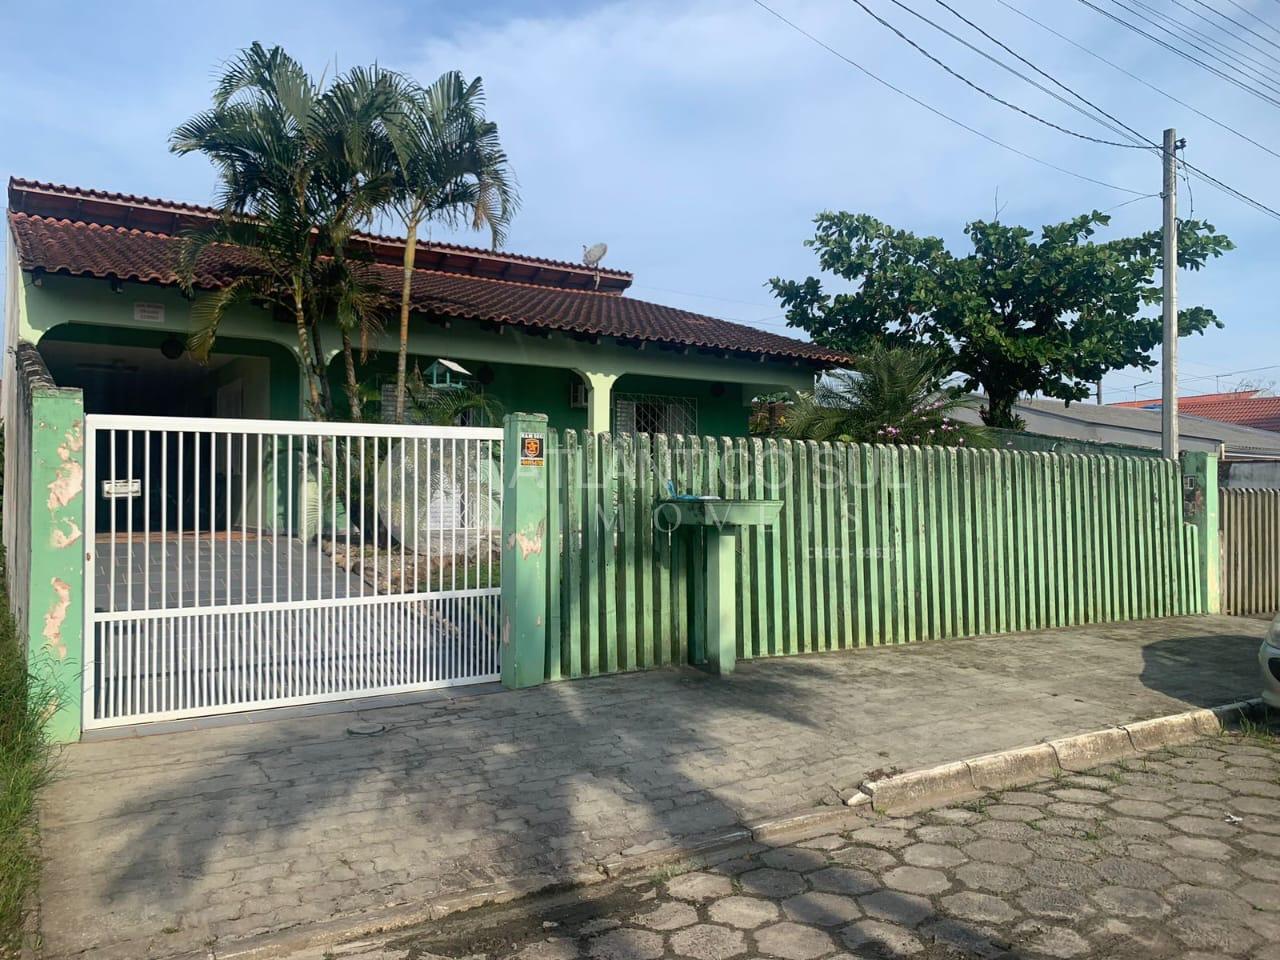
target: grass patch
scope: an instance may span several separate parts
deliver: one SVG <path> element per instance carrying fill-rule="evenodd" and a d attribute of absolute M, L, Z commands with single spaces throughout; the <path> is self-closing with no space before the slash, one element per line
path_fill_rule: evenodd
<path fill-rule="evenodd" d="M 1238 717 L 1235 732 L 1239 737 L 1260 742 L 1266 744 L 1276 743 L 1280 737 L 1276 723 L 1278 719 L 1269 708 L 1263 707 L 1261 719 L 1257 720 L 1242 711 Z"/>
<path fill-rule="evenodd" d="M 5 597 L 0 589 L 0 958 L 17 957 L 22 947 L 27 916 L 39 876 L 38 837 L 35 810 L 37 792 L 49 781 L 53 755 L 44 734 L 45 721 L 55 697 L 52 689 L 28 673 L 28 668 Z"/>

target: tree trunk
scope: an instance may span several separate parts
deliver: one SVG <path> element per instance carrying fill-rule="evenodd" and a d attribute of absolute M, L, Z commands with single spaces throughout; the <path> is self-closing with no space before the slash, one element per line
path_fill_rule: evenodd
<path fill-rule="evenodd" d="M 302 373 L 306 381 L 312 416 L 317 419 L 324 419 L 321 398 L 315 376 L 315 365 L 312 359 L 311 344 L 301 295 L 295 292 L 294 301 L 294 312 L 298 338 Z"/>
<path fill-rule="evenodd" d="M 316 381 L 319 387 L 320 401 L 323 413 L 320 419 L 331 420 L 333 415 L 332 393 L 328 379 L 320 330 L 319 321 L 315 320 L 309 324 L 313 343 L 314 367 Z"/>
<path fill-rule="evenodd" d="M 987 405 L 981 412 L 983 421 L 988 427 L 1007 429 L 1018 429 L 1018 419 L 1013 411 L 1017 398 L 1017 393 L 992 388 L 987 386 Z"/>
<path fill-rule="evenodd" d="M 407 361 L 411 291 L 414 265 L 416 258 L 417 232 L 419 224 L 417 217 L 411 217 L 406 220 L 406 239 L 404 257 L 402 292 L 401 296 L 399 340 L 395 389 L 395 399 L 394 418 L 396 423 L 404 423 Z"/>
<path fill-rule="evenodd" d="M 346 389 L 352 420 L 356 422 L 362 421 L 362 406 L 359 384 L 357 380 L 353 346 L 351 339 L 345 331 L 342 335 L 342 340 L 346 379 Z"/>

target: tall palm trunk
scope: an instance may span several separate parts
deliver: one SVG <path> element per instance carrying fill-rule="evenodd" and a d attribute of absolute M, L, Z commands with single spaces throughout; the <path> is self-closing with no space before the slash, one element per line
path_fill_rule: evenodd
<path fill-rule="evenodd" d="M 321 397 L 315 375 L 315 364 L 313 360 L 309 333 L 301 294 L 295 290 L 294 301 L 294 313 L 299 345 L 302 372 L 306 380 L 310 401 L 312 416 L 321 419 L 323 413 Z"/>
<path fill-rule="evenodd" d="M 350 336 L 344 331 L 342 335 L 342 340 L 346 379 L 346 389 L 352 420 L 358 422 L 362 421 L 362 405 L 359 386 L 356 371 L 353 346 Z"/>
<path fill-rule="evenodd" d="M 412 280 L 416 257 L 416 250 L 420 217 L 414 214 L 406 219 L 406 238 L 403 262 L 403 278 L 400 311 L 399 341 L 395 389 L 395 422 L 403 424 L 405 409 L 408 343 Z"/>

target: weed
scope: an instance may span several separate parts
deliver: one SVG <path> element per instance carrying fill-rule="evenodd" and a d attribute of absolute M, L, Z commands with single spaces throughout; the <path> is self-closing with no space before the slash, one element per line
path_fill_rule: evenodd
<path fill-rule="evenodd" d="M 1238 717 L 1236 733 L 1243 738 L 1269 744 L 1276 743 L 1278 736 L 1275 726 L 1269 722 L 1272 718 L 1264 714 L 1262 721 L 1258 721 L 1241 711 Z"/>
<path fill-rule="evenodd" d="M 30 669 L 5 600 L 0 594 L 0 956 L 20 955 L 27 916 L 39 878 L 38 829 L 35 813 L 36 796 L 51 776 L 52 755 L 45 733 L 45 723 L 56 702 L 55 691 L 38 677 L 39 669 Z"/>
<path fill-rule="evenodd" d="M 659 884 L 691 871 L 695 869 L 695 865 L 687 861 L 678 861 L 661 866 L 650 875 L 651 882 Z"/>

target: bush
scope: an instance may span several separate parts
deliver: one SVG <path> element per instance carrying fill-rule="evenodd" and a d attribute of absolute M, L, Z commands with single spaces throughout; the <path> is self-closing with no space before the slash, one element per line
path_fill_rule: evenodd
<path fill-rule="evenodd" d="M 18 957 L 22 946 L 27 912 L 35 892 L 39 874 L 38 829 L 35 804 L 39 790 L 48 782 L 51 774 L 52 754 L 43 730 L 54 699 L 53 690 L 30 673 L 5 597 L 0 596 L 0 958 Z"/>

